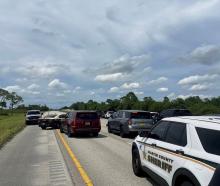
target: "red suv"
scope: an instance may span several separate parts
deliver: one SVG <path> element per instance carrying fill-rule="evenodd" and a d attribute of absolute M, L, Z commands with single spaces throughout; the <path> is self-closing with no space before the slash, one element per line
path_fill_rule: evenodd
<path fill-rule="evenodd" d="M 60 132 L 64 132 L 70 137 L 75 135 L 79 133 L 88 133 L 88 134 L 92 133 L 94 135 L 92 136 L 97 136 L 101 129 L 101 125 L 99 116 L 98 116 L 97 112 L 93 111 L 71 111 L 73 112 L 68 112 L 66 116 L 66 120 L 62 122 L 62 123 L 60 126 Z"/>

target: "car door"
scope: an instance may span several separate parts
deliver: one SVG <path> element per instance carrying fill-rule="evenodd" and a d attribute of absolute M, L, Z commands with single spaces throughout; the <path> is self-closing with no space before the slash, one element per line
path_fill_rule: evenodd
<path fill-rule="evenodd" d="M 147 156 L 145 160 L 145 165 L 158 175 L 160 175 L 163 179 L 171 181 L 171 176 L 174 172 L 176 167 L 181 167 L 184 163 L 184 159 L 179 156 L 185 153 L 188 153 L 189 149 L 187 142 L 187 132 L 186 124 L 174 122 L 163 121 L 152 130 L 149 137 L 146 141 L 145 152 Z M 159 137 L 157 136 L 159 133 Z"/>
<path fill-rule="evenodd" d="M 144 145 L 141 149 L 142 153 L 143 161 L 142 160 L 143 165 L 153 172 L 159 174 L 157 175 L 163 176 L 163 172 L 161 175 L 162 170 L 158 170 L 161 169 L 157 166 L 161 163 L 159 156 L 161 154 L 160 151 L 158 151 L 157 145 L 163 142 L 165 137 L 165 135 L 169 126 L 169 122 L 167 121 L 161 121 L 152 129 L 147 138 L 144 139 L 142 144 L 144 144 Z"/>
<path fill-rule="evenodd" d="M 123 111 L 119 111 L 118 114 L 118 116 L 115 123 L 115 129 L 118 131 L 120 131 L 120 127 L 123 123 L 123 116 L 124 112 Z"/>

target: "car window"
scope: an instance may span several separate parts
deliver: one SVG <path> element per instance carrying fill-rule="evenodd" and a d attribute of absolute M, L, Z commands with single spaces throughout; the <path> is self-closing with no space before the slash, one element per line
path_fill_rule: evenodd
<path fill-rule="evenodd" d="M 98 115 L 95 111 L 94 113 L 90 112 L 92 113 L 77 113 L 77 116 L 75 116 L 79 119 L 98 119 Z"/>
<path fill-rule="evenodd" d="M 205 151 L 212 154 L 219 155 L 220 155 L 220 131 L 216 130 L 202 128 L 196 127 L 196 130 L 200 139 L 202 145 Z"/>
<path fill-rule="evenodd" d="M 162 141 L 164 140 L 164 136 L 167 129 L 169 125 L 169 122 L 165 121 L 160 121 L 152 130 L 150 133 L 149 138 L 150 138 Z"/>
<path fill-rule="evenodd" d="M 169 122 L 169 126 L 166 134 L 165 141 L 165 142 L 181 146 L 186 146 L 187 142 L 186 125 L 185 123 Z"/>
<path fill-rule="evenodd" d="M 118 118 L 123 118 L 123 112 L 121 111 L 119 111 Z"/>
<path fill-rule="evenodd" d="M 151 119 L 152 118 L 150 113 L 146 112 L 133 112 L 130 114 L 130 118 L 133 119 Z"/>
<path fill-rule="evenodd" d="M 66 118 L 66 114 L 63 114 L 58 117 L 60 118 Z"/>
<path fill-rule="evenodd" d="M 188 110 L 175 110 L 173 115 L 176 116 L 191 116 L 192 115 L 190 111 Z"/>
<path fill-rule="evenodd" d="M 37 115 L 41 114 L 40 111 L 31 111 L 27 112 L 27 115 Z"/>

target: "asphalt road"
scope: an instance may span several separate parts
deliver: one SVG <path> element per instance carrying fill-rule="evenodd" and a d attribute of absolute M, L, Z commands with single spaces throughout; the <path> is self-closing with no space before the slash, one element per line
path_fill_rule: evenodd
<path fill-rule="evenodd" d="M 37 126 L 27 126 L 26 128 L 0 150 L 0 185 L 13 186 L 32 186 L 60 185 L 72 186 L 70 185 L 83 186 L 85 184 L 77 169 L 63 145 L 56 130 L 42 130 Z M 83 136 L 71 138 L 68 138 L 65 134 L 61 134 L 68 144 L 70 148 L 81 164 L 87 174 L 95 186 L 146 186 L 155 185 L 148 177 L 138 178 L 133 173 L 131 163 L 131 146 L 133 139 L 129 138 L 121 138 L 120 136 L 107 133 L 106 120 L 102 120 L 102 131 L 98 137 Z"/>
<path fill-rule="evenodd" d="M 137 177 L 133 174 L 131 162 L 131 146 L 133 139 L 125 138 L 121 138 L 120 136 L 113 134 L 109 134 L 107 131 L 106 124 L 107 120 L 102 119 L 102 130 L 98 138 L 84 136 L 69 138 L 64 134 L 63 135 L 67 141 L 72 150 L 91 179 L 95 186 L 138 186 L 149 186 L 153 185 L 153 181 L 146 177 L 142 178 Z"/>
<path fill-rule="evenodd" d="M 55 186 L 60 186 L 73 185 L 71 179 L 61 152 L 60 150 L 53 130 L 46 130 L 42 131 L 38 126 L 27 126 L 24 130 L 17 135 L 0 150 L 0 186 Z"/>

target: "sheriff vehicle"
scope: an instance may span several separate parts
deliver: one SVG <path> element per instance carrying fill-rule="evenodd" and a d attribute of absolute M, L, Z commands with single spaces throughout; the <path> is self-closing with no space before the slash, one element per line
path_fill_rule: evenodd
<path fill-rule="evenodd" d="M 180 186 L 208 186 L 216 169 L 220 162 L 220 117 L 216 116 L 187 116 L 183 117 L 178 117 L 166 118 L 157 123 L 150 132 L 141 132 L 134 141 L 132 147 L 132 163 L 134 174 L 137 176 L 142 176 L 144 172 L 145 172 L 154 179 L 159 185 Z"/>

